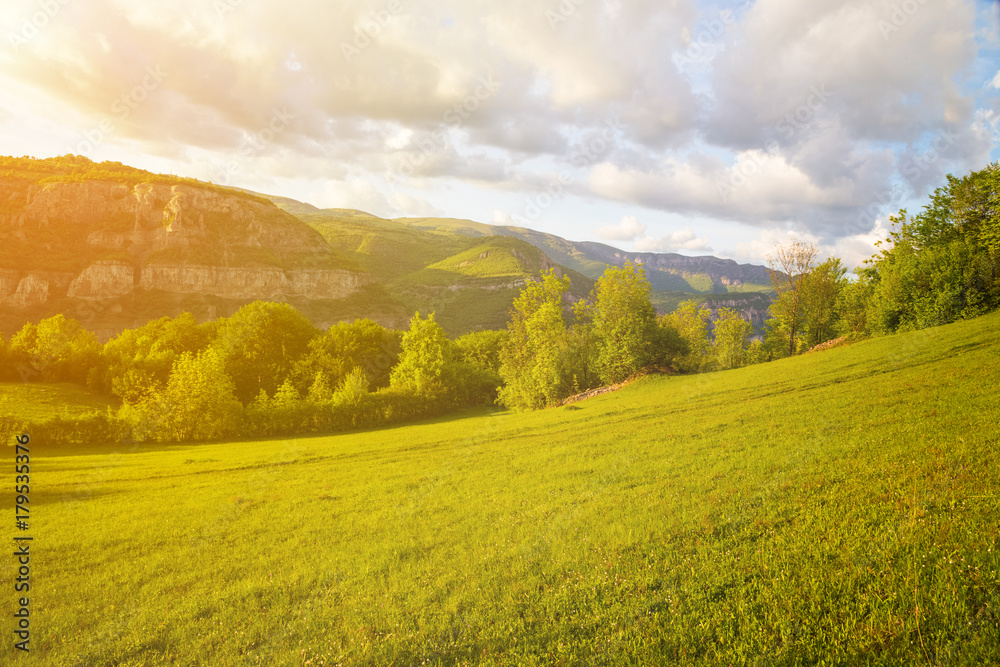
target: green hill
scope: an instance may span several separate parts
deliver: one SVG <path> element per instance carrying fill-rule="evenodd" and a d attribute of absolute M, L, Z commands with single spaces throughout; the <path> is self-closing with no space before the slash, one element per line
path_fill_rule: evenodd
<path fill-rule="evenodd" d="M 693 376 L 649 376 L 619 391 L 569 406 L 527 414 L 484 413 L 354 435 L 185 446 L 59 450 L 51 443 L 32 441 L 32 529 L 37 550 L 31 596 L 34 664 L 333 664 L 366 665 L 453 664 L 994 664 L 1000 661 L 1000 484 L 997 382 L 1000 377 L 1000 314 L 732 371 Z M 14 504 L 9 485 L 3 502 Z"/>
<path fill-rule="evenodd" d="M 396 220 L 387 220 L 353 209 L 327 209 L 310 213 L 292 204 L 276 200 L 278 204 L 320 232 L 335 251 L 384 282 L 385 290 L 376 319 L 402 328 L 413 312 L 435 312 L 437 321 L 453 336 L 475 330 L 504 328 L 509 310 L 525 281 L 538 276 L 540 271 L 557 265 L 544 253 L 529 243 L 510 237 L 461 233 L 451 226 L 410 225 Z M 588 294 L 594 281 L 573 271 L 568 271 L 572 278 L 571 293 L 578 298 Z"/>

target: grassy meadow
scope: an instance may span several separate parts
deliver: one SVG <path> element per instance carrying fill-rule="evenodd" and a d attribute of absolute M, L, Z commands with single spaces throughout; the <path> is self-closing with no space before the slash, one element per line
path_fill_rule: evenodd
<path fill-rule="evenodd" d="M 67 450 L 43 441 L 31 442 L 32 654 L 17 665 L 400 665 L 901 664 L 984 664 L 1000 662 L 1000 391 L 1000 313 L 991 316 L 737 370 L 693 376 L 648 376 L 617 392 L 560 408 L 526 414 L 474 411 L 444 420 L 349 435 L 268 441 Z M 12 608 L 11 563 L 0 570 Z M 3 485 L 5 507 L 13 507 L 12 476 Z M 1 628 L 10 642 L 13 617 L 6 613 Z"/>
<path fill-rule="evenodd" d="M 42 421 L 54 417 L 76 418 L 95 411 L 104 411 L 111 407 L 117 407 L 116 403 L 106 397 L 88 392 L 81 386 L 70 383 L 10 383 L 0 382 L 0 416 L 7 416 L 34 421 Z"/>

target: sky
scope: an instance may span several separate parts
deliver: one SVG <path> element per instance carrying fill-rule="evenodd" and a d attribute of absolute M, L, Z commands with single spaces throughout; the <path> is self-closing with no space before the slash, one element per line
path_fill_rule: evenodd
<path fill-rule="evenodd" d="M 803 239 L 854 268 L 874 252 L 873 243 L 887 234 L 888 216 L 902 208 L 917 212 L 949 173 L 960 176 L 1000 159 L 1000 2 L 960 0 L 765 0 L 712 3 L 694 0 L 436 0 L 169 0 L 3 0 L 0 11 L 0 154 L 48 157 L 72 153 L 297 199 L 321 207 L 356 208 L 387 218 L 440 216 L 527 227 L 578 241 L 600 241 L 627 250 L 718 256 L 762 264 L 778 243 Z"/>

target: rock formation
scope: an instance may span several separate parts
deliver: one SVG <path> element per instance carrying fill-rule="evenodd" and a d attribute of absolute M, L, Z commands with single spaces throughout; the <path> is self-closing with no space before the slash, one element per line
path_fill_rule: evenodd
<path fill-rule="evenodd" d="M 257 299 L 295 301 L 298 305 L 347 297 L 372 280 L 369 275 L 341 262 L 320 234 L 302 222 L 260 198 L 189 184 L 140 183 L 133 185 L 98 180 L 39 182 L 4 177 L 0 181 L 0 304 L 4 329 L 18 328 L 21 323 L 64 311 L 70 314 L 85 301 L 90 314 L 102 312 L 102 304 L 145 301 L 169 303 L 171 312 L 184 307 L 185 297 L 216 297 L 234 308 Z M 138 317 L 159 316 L 148 308 L 137 308 Z M 99 330 L 109 323 L 99 321 L 90 324 Z"/>

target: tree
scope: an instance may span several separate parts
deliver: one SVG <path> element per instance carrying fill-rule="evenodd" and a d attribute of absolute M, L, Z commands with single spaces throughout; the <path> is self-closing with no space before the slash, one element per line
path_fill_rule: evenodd
<path fill-rule="evenodd" d="M 740 367 L 746 362 L 750 335 L 752 331 L 752 324 L 743 318 L 741 314 L 734 310 L 727 308 L 720 308 L 717 315 L 714 332 L 714 348 L 718 365 L 723 369 L 728 369 Z"/>
<path fill-rule="evenodd" d="M 837 307 L 841 300 L 841 293 L 848 281 L 843 277 L 847 270 L 841 265 L 839 258 L 829 258 L 813 269 L 802 278 L 802 315 L 801 328 L 805 341 L 805 347 L 808 349 L 834 338 L 839 330 L 838 326 L 840 314 Z"/>
<path fill-rule="evenodd" d="M 225 371 L 225 363 L 220 350 L 209 348 L 195 355 L 185 352 L 176 359 L 165 388 L 135 405 L 124 404 L 120 413 L 132 423 L 138 438 L 173 441 L 201 440 L 232 436 L 239 432 L 242 408 L 235 395 L 235 386 Z"/>
<path fill-rule="evenodd" d="M 454 341 L 457 358 L 462 361 L 478 365 L 484 369 L 499 376 L 501 350 L 507 339 L 509 334 L 507 330 L 488 330 L 471 332 L 460 337 Z"/>
<path fill-rule="evenodd" d="M 553 269 L 542 274 L 541 281 L 531 281 L 514 301 L 508 326 L 509 336 L 500 353 L 500 375 L 504 383 L 499 392 L 499 402 L 511 410 L 531 410 L 549 405 L 566 395 L 566 391 L 572 386 L 565 371 L 568 348 L 567 330 L 562 308 L 563 297 L 571 282 L 568 276 L 558 277 Z"/>
<path fill-rule="evenodd" d="M 701 372 L 707 368 L 711 360 L 711 344 L 709 338 L 708 325 L 712 312 L 706 308 L 700 307 L 698 303 L 692 300 L 688 300 L 680 303 L 672 313 L 666 315 L 661 318 L 661 326 L 674 329 L 680 335 L 687 347 L 687 352 L 680 355 L 678 362 L 680 369 L 689 372 Z"/>
<path fill-rule="evenodd" d="M 890 217 L 893 229 L 886 241 L 875 244 L 881 248 L 858 273 L 864 288 L 863 294 L 852 294 L 852 298 L 865 297 L 865 324 L 874 334 L 932 326 L 979 315 L 1000 306 L 1000 165 L 994 163 L 961 179 L 948 175 L 946 184 L 936 189 L 921 212 L 910 217 L 905 209 Z"/>
<path fill-rule="evenodd" d="M 10 361 L 23 380 L 37 379 L 47 382 L 62 381 L 82 383 L 86 382 L 89 374 L 99 363 L 101 346 L 94 334 L 84 329 L 79 322 L 60 314 L 40 321 L 37 325 L 27 323 L 11 340 L 9 346 Z"/>
<path fill-rule="evenodd" d="M 288 377 L 297 361 L 307 352 L 309 343 L 319 332 L 299 311 L 287 304 L 257 301 L 241 307 L 234 315 L 219 321 L 218 335 L 212 346 L 220 352 L 228 374 L 234 383 L 236 395 L 244 405 L 248 403 L 263 389 L 271 396 Z"/>
<path fill-rule="evenodd" d="M 103 371 L 97 383 L 99 389 L 113 394 L 126 403 L 136 403 L 165 386 L 177 357 L 184 353 L 198 353 L 209 345 L 215 333 L 215 323 L 198 324 L 191 313 L 183 313 L 176 318 L 164 317 L 134 329 L 126 330 L 106 343 L 102 349 Z"/>
<path fill-rule="evenodd" d="M 444 389 L 443 377 L 446 367 L 452 360 L 452 345 L 441 326 L 437 324 L 432 313 L 422 320 L 418 311 L 411 320 L 409 330 L 403 335 L 401 352 L 398 364 L 391 370 L 390 387 L 408 387 L 419 395 L 428 395 L 436 389 Z"/>
<path fill-rule="evenodd" d="M 960 233 L 979 247 L 996 256 L 1000 253 L 1000 163 L 994 162 L 978 172 L 973 172 L 959 180 L 949 175 L 949 193 L 951 197 L 951 211 L 954 223 Z"/>
<path fill-rule="evenodd" d="M 799 333 L 802 316 L 803 277 L 811 271 L 818 251 L 814 244 L 808 244 L 795 240 L 790 244 L 776 246 L 775 256 L 768 256 L 769 274 L 772 286 L 776 294 L 776 299 L 771 308 L 773 317 L 777 320 L 779 325 L 775 330 L 784 332 L 788 339 L 788 355 L 796 354 L 796 337 Z"/>
<path fill-rule="evenodd" d="M 300 391 L 308 390 L 318 371 L 325 375 L 330 386 L 336 388 L 354 369 L 361 368 L 368 379 L 371 390 L 389 385 L 391 369 L 398 363 L 402 336 L 402 332 L 386 329 L 370 319 L 362 319 L 349 323 L 343 322 L 335 325 L 309 342 L 307 352 L 296 364 L 292 374 Z"/>
<path fill-rule="evenodd" d="M 658 326 L 655 311 L 650 299 L 651 288 L 643 267 L 628 262 L 622 267 L 608 267 L 596 284 L 591 295 L 590 318 L 596 344 L 595 365 L 601 381 L 610 384 L 621 382 L 640 369 L 651 363 L 655 353 L 654 347 L 658 342 Z"/>

